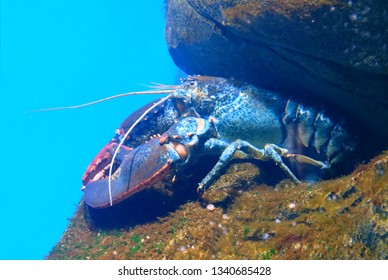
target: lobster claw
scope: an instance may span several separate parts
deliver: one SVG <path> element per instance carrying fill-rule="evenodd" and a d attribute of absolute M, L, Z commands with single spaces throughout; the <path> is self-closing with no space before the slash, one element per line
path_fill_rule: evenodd
<path fill-rule="evenodd" d="M 96 180 L 89 181 L 86 185 L 84 191 L 84 198 L 86 203 L 93 208 L 103 208 L 111 206 L 111 202 L 115 204 L 140 191 L 147 188 L 170 179 L 174 175 L 175 171 L 174 163 L 180 161 L 181 157 L 171 145 L 161 143 L 159 138 L 153 138 L 148 142 L 139 146 L 131 151 L 127 152 L 117 170 L 112 174 L 111 181 L 111 189 L 109 192 L 108 177 L 100 178 Z M 111 146 L 107 146 L 99 153 L 110 150 Z"/>
<path fill-rule="evenodd" d="M 113 157 L 113 155 L 118 146 L 118 144 L 115 139 L 113 139 L 105 145 L 89 165 L 86 170 L 82 178 L 82 182 L 85 187 L 88 182 L 98 180 L 104 176 L 109 168 Z M 124 158 L 126 154 L 134 149 L 122 145 L 120 149 L 115 158 L 115 162 L 120 164 Z"/>

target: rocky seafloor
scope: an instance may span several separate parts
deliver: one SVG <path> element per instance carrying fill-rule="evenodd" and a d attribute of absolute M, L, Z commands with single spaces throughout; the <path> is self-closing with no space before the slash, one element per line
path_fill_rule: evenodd
<path fill-rule="evenodd" d="M 195 188 L 188 186 L 194 191 L 180 200 L 178 204 L 165 205 L 163 201 L 177 201 L 171 193 L 141 194 L 133 199 L 126 208 L 106 209 L 96 211 L 87 207 L 82 200 L 61 239 L 46 258 L 53 259 L 229 259 L 388 259 L 388 152 L 384 152 L 366 164 L 358 166 L 351 174 L 335 179 L 297 186 L 287 179 L 272 185 L 262 183 L 268 181 L 265 177 L 271 177 L 271 169 L 265 170 L 250 162 L 236 160 L 216 182 L 205 193 L 202 199 L 196 199 Z M 159 208 L 159 212 L 154 212 L 155 208 Z"/>

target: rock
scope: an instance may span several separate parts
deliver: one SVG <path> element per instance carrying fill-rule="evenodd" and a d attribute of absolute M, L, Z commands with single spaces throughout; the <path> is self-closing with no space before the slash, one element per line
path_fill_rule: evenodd
<path fill-rule="evenodd" d="M 364 124 L 364 129 L 370 129 L 378 135 L 388 137 L 388 91 L 388 13 L 388 1 L 356 0 L 318 0 L 314 1 L 294 0 L 226 0 L 222 1 L 206 0 L 167 0 L 166 25 L 166 38 L 170 53 L 176 65 L 189 74 L 196 74 L 229 77 L 233 77 L 272 90 L 296 97 L 301 96 L 322 100 L 343 114 L 350 115 L 359 125 Z"/>
<path fill-rule="evenodd" d="M 82 201 L 61 239 L 46 259 L 281 259 L 388 259 L 388 194 L 388 173 L 380 174 L 374 168 L 377 162 L 386 171 L 388 167 L 388 151 L 373 159 L 369 164 L 358 167 L 351 175 L 332 180 L 319 182 L 313 185 L 303 184 L 297 187 L 288 180 L 283 181 L 274 186 L 270 186 L 260 183 L 262 179 L 255 168 L 246 168 L 248 163 L 236 161 L 207 191 L 226 189 L 228 198 L 218 203 L 211 212 L 206 207 L 210 202 L 201 203 L 194 200 L 182 202 L 179 208 L 172 211 L 159 212 L 157 218 L 142 221 L 138 216 L 146 216 L 150 207 L 142 211 L 122 211 L 110 217 L 117 220 L 119 216 L 127 216 L 137 223 L 129 223 L 123 219 L 121 224 L 97 225 L 90 214 L 90 210 Z M 247 173 L 240 173 L 241 178 L 233 180 L 233 187 L 230 181 L 242 165 Z M 337 199 L 329 199 L 328 195 L 338 194 Z M 144 199 L 152 199 L 147 194 Z M 215 199 L 210 194 L 209 199 Z"/>

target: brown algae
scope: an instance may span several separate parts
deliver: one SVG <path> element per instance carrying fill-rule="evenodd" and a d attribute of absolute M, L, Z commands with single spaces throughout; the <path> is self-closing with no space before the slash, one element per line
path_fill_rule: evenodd
<path fill-rule="evenodd" d="M 275 186 L 269 186 L 260 183 L 260 170 L 254 165 L 248 162 L 233 163 L 205 194 L 203 201 L 190 201 L 182 204 L 175 211 L 167 212 L 163 216 L 147 222 L 132 225 L 106 229 L 93 225 L 86 206 L 81 202 L 62 238 L 47 257 L 47 259 L 388 259 L 387 233 L 388 229 L 387 215 L 388 189 L 388 151 L 374 158 L 369 164 L 360 166 L 350 175 L 309 185 L 296 186 L 286 179 Z M 216 207 L 211 212 L 206 206 L 210 203 Z"/>

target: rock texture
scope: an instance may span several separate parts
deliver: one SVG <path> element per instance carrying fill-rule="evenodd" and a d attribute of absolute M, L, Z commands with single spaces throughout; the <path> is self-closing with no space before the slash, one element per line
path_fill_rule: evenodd
<path fill-rule="evenodd" d="M 366 129 L 369 128 L 379 136 L 388 137 L 388 49 L 388 2 L 369 0 L 314 0 L 310 1 L 300 0 L 166 0 L 166 37 L 170 53 L 175 63 L 188 74 L 195 74 L 232 77 L 292 96 L 303 96 L 322 100 L 330 106 L 334 106 L 342 114 L 347 114 Z"/>
<path fill-rule="evenodd" d="M 175 197 L 171 200 L 160 195 L 154 196 L 146 192 L 140 193 L 119 207 L 96 212 L 86 206 L 82 201 L 62 238 L 47 257 L 47 259 L 388 259 L 388 152 L 375 158 L 367 165 L 359 166 L 357 170 L 348 176 L 329 181 L 325 181 L 310 185 L 295 186 L 288 179 L 273 186 L 266 185 L 261 182 L 265 174 L 272 175 L 249 162 L 236 161 L 229 167 L 227 172 L 214 183 L 201 201 L 196 201 L 195 188 L 187 182 L 180 182 L 174 191 L 181 188 L 192 194 L 189 200 L 181 199 L 180 204 L 172 207 L 165 206 L 179 200 Z"/>

